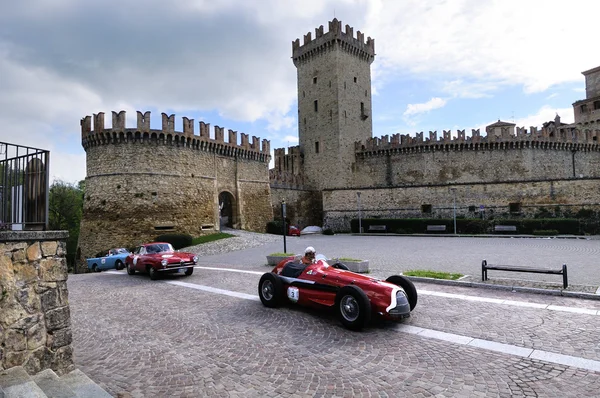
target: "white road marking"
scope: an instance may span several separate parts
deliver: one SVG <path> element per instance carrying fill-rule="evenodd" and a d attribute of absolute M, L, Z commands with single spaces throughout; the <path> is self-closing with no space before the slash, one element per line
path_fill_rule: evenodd
<path fill-rule="evenodd" d="M 600 316 L 600 310 L 585 308 L 561 306 L 547 304 L 535 303 L 504 299 L 490 298 L 457 294 L 419 289 L 418 292 L 419 295 L 425 295 L 463 300 L 477 302 L 483 302 L 501 305 L 505 305 L 529 308 L 546 309 L 544 310 L 566 312 L 581 314 Z M 261 272 L 236 269 L 200 266 L 196 266 L 193 268 L 216 271 L 221 271 L 252 274 L 255 275 L 261 275 L 269 271 Z M 105 273 L 125 275 L 127 272 L 109 270 L 103 272 Z"/>
<path fill-rule="evenodd" d="M 533 303 L 511 300 L 471 296 L 465 295 L 431 291 L 419 289 L 417 294 L 457 299 L 462 300 L 484 302 L 502 305 L 506 305 L 524 307 L 543 309 L 551 311 L 556 311 L 567 312 L 591 315 L 600 315 L 600 310 L 585 308 L 560 306 L 548 304 Z"/>
<path fill-rule="evenodd" d="M 224 271 L 241 273 L 245 273 L 257 275 L 262 275 L 266 272 L 270 271 L 272 269 L 270 268 L 269 267 L 268 271 L 260 272 L 256 271 L 252 271 L 235 269 L 224 268 L 212 267 L 200 266 L 196 266 L 193 268 L 209 270 Z"/>
<path fill-rule="evenodd" d="M 416 335 L 425 338 L 439 340 L 451 343 L 527 358 L 542 360 L 546 362 L 564 365 L 593 371 L 600 372 L 600 361 L 522 347 L 450 333 L 404 324 L 398 324 L 394 330 L 404 333 Z M 259 297 L 254 295 L 185 282 L 175 281 L 165 281 L 165 283 L 223 295 L 254 301 L 260 301 Z M 461 295 L 451 295 L 447 293 L 434 294 L 436 292 L 424 291 L 428 294 L 454 298 L 473 297 Z M 577 308 L 553 306 L 534 307 L 560 311 L 567 309 L 582 310 Z M 508 300 L 500 300 L 502 305 L 512 305 L 531 304 Z M 107 271 L 107 273 L 124 275 L 126 273 L 115 271 Z M 219 268 L 194 267 L 207 269 L 226 270 Z M 490 299 L 490 302 L 497 303 L 498 299 Z M 583 311 L 572 311 L 579 313 L 590 313 Z M 234 270 L 238 272 L 250 272 L 248 271 Z M 419 289 L 419 293 L 424 292 Z"/>
<path fill-rule="evenodd" d="M 212 293 L 220 294 L 229 296 L 239 298 L 256 301 L 261 301 L 257 295 L 252 295 L 244 293 L 226 290 L 212 287 L 203 285 L 199 285 L 185 282 L 175 281 L 165 281 L 166 283 L 180 286 L 209 292 Z"/>
<path fill-rule="evenodd" d="M 448 342 L 502 353 L 527 358 L 541 360 L 548 362 L 599 372 L 600 370 L 600 361 L 566 355 L 540 350 L 522 347 L 459 335 L 432 330 L 408 325 L 401 324 L 396 327 L 397 331 Z"/>

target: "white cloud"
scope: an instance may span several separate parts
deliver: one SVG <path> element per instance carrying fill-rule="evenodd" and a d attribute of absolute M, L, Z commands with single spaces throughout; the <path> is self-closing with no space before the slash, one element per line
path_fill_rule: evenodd
<path fill-rule="evenodd" d="M 496 90 L 499 84 L 493 81 L 486 81 L 468 82 L 462 79 L 456 79 L 449 81 L 443 82 L 441 90 L 455 98 L 479 98 L 490 97 L 492 92 Z"/>
<path fill-rule="evenodd" d="M 447 101 L 444 99 L 437 97 L 435 97 L 424 103 L 412 104 L 408 104 L 407 108 L 403 114 L 405 116 L 410 116 L 431 111 L 432 110 L 444 107 Z"/>
<path fill-rule="evenodd" d="M 282 141 L 286 142 L 291 145 L 295 145 L 298 144 L 299 140 L 297 135 L 286 135 L 286 136 L 282 138 Z"/>
<path fill-rule="evenodd" d="M 574 122 L 573 107 L 565 108 L 556 108 L 548 106 L 543 106 L 534 114 L 518 118 L 513 122 L 520 127 L 525 127 L 528 129 L 532 126 L 541 128 L 543 123 L 554 120 L 557 114 L 560 116 L 562 124 L 563 123 L 569 124 Z"/>
<path fill-rule="evenodd" d="M 574 122 L 573 108 L 569 107 L 557 108 L 546 105 L 544 105 L 535 112 L 536 113 L 531 114 L 511 120 L 502 120 L 504 121 L 516 124 L 516 127 L 524 127 L 529 131 L 532 126 L 534 127 L 541 128 L 543 123 L 555 120 L 556 115 L 559 115 L 562 123 L 570 124 Z M 490 124 L 497 122 L 497 118 L 496 120 L 490 120 L 472 128 L 479 129 L 483 135 L 485 132 L 485 127 Z"/>
<path fill-rule="evenodd" d="M 589 42 L 585 37 L 595 37 L 596 15 L 591 9 L 593 2 L 586 0 L 574 0 L 569 2 L 538 0 L 523 1 L 513 0 L 455 0 L 451 1 L 433 0 L 384 1 L 375 0 L 370 3 L 365 30 L 376 40 L 377 58 L 381 68 L 424 75 L 433 80 L 450 76 L 467 81 L 511 85 L 523 85 L 525 93 L 542 91 L 555 84 L 584 80 L 579 72 L 598 66 L 598 55 L 589 50 Z"/>

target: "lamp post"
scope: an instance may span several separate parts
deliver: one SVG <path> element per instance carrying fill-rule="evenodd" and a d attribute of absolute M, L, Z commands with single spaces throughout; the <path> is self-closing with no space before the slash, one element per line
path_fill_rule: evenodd
<path fill-rule="evenodd" d="M 455 236 L 457 234 L 456 219 L 456 188 L 450 188 L 453 194 L 453 218 L 454 232 Z"/>
<path fill-rule="evenodd" d="M 281 202 L 281 208 L 283 224 L 283 239 L 284 249 L 284 253 L 287 253 L 286 248 L 286 205 L 285 200 L 284 198 Z"/>
<path fill-rule="evenodd" d="M 361 207 L 360 198 L 361 192 L 357 192 L 356 194 L 357 194 L 358 211 L 359 229 L 359 234 L 362 234 L 362 230 L 361 211 Z"/>

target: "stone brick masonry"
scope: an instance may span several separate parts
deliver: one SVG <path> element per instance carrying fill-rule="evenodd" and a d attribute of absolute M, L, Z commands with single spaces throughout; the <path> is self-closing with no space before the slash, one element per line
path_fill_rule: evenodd
<path fill-rule="evenodd" d="M 194 135 L 193 120 L 184 118 L 184 132 L 174 132 L 174 116 L 163 115 L 163 130 L 150 130 L 149 113 L 138 112 L 138 128 L 125 129 L 125 112 L 113 113 L 112 128 L 104 129 L 104 114 L 94 115 L 94 131 L 90 130 L 92 117 L 82 119 L 82 145 L 86 151 L 87 173 L 83 215 L 79 240 L 80 260 L 112 247 L 130 247 L 155 239 L 158 235 L 168 232 L 185 233 L 195 236 L 219 230 L 219 195 L 225 193 L 231 196 L 233 227 L 256 231 L 264 231 L 267 223 L 272 217 L 268 171 L 269 153 L 269 142 L 253 136 L 251 142 L 246 134 L 241 134 L 241 143 L 238 143 L 237 132 L 229 130 L 229 142 L 224 139 L 224 129 L 215 126 L 214 139 L 210 138 L 209 125 L 200 121 L 200 135 Z"/>
<path fill-rule="evenodd" d="M 67 274 L 65 240 L 68 232 L 62 231 L 53 232 L 0 232 L 0 370 L 6 369 L 16 366 L 23 366 L 31 375 L 49 367 L 59 374 L 73 370 L 72 351 L 71 342 L 72 338 L 67 286 Z"/>

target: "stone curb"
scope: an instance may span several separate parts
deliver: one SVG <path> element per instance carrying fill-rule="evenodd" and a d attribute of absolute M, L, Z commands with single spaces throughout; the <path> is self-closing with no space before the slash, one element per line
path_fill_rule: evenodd
<path fill-rule="evenodd" d="M 351 233 L 352 236 L 397 236 L 420 237 L 434 237 L 463 238 L 519 238 L 542 239 L 570 239 L 593 240 L 599 240 L 600 236 L 587 236 L 565 235 L 549 236 L 527 235 L 508 235 L 504 234 L 500 235 L 486 234 L 410 234 L 379 233 Z"/>
<path fill-rule="evenodd" d="M 557 296 L 594 300 L 600 300 L 600 294 L 596 294 L 580 292 L 575 292 L 560 290 L 546 289 L 526 287 L 489 284 L 474 282 L 468 282 L 421 277 L 407 276 L 411 281 L 415 282 L 428 283 L 461 287 L 481 288 L 493 290 L 502 290 L 518 292 Z"/>

